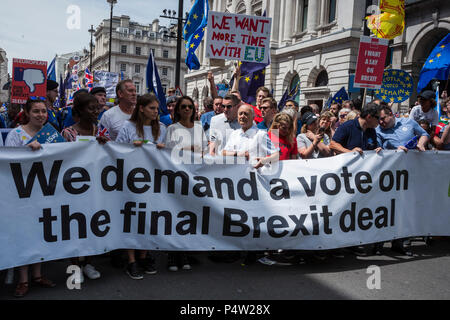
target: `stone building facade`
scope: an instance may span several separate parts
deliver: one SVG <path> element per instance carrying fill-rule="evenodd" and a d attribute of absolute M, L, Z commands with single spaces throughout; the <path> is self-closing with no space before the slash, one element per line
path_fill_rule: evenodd
<path fill-rule="evenodd" d="M 334 94 L 343 86 L 348 88 L 350 83 L 350 74 L 355 73 L 360 36 L 364 34 L 365 21 L 364 17 L 370 12 L 370 8 L 379 4 L 379 0 L 210 0 L 210 9 L 214 11 L 223 11 L 251 15 L 262 15 L 265 9 L 268 17 L 272 17 L 271 48 L 271 64 L 266 71 L 265 85 L 274 92 L 275 99 L 279 100 L 287 88 L 293 85 L 299 78 L 301 91 L 299 99 L 301 105 L 316 103 L 320 106 L 324 105 L 329 96 Z M 406 27 L 403 35 L 391 40 L 386 67 L 400 68 L 412 73 L 416 85 L 421 66 L 435 44 L 449 32 L 450 8 L 446 0 L 406 0 Z M 197 51 L 202 65 L 201 69 L 189 72 L 185 78 L 188 94 L 200 100 L 209 93 L 208 83 L 206 77 L 209 70 L 213 71 L 216 83 L 230 81 L 234 67 L 232 61 L 227 61 L 224 67 L 211 67 L 204 55 L 204 43 Z M 361 94 L 358 89 L 351 97 L 356 97 Z"/>
<path fill-rule="evenodd" d="M 3 87 L 7 84 L 10 79 L 8 72 L 8 60 L 6 55 L 6 51 L 4 49 L 0 48 L 0 102 L 6 102 L 9 100 L 9 90 L 3 90 Z M 1 103 L 0 104 L 1 107 Z"/>

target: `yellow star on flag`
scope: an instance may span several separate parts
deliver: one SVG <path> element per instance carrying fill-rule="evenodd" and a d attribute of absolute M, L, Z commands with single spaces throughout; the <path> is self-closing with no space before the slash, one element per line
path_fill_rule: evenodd
<path fill-rule="evenodd" d="M 390 102 L 394 102 L 394 98 L 390 98 Z"/>
<path fill-rule="evenodd" d="M 250 81 L 250 77 L 247 76 L 245 79 L 246 82 L 248 83 Z"/>
<path fill-rule="evenodd" d="M 265 74 L 265 70 L 264 70 L 260 73 Z"/>
<path fill-rule="evenodd" d="M 407 83 L 407 87 L 410 88 L 413 86 L 409 83 L 408 85 Z"/>
<path fill-rule="evenodd" d="M 198 39 L 199 37 L 198 33 L 197 35 L 194 36 L 195 39 Z"/>
<path fill-rule="evenodd" d="M 186 24 L 187 24 L 188 26 L 192 23 L 188 20 Z"/>
<path fill-rule="evenodd" d="M 384 76 L 388 76 L 388 72 L 386 72 L 388 71 L 384 72 Z"/>
<path fill-rule="evenodd" d="M 403 99 L 401 97 L 397 97 L 397 99 L 399 102 Z"/>
<path fill-rule="evenodd" d="M 382 98 L 384 100 L 387 98 L 386 95 L 383 95 Z"/>
<path fill-rule="evenodd" d="M 191 48 L 195 48 L 193 47 L 196 45 L 192 44 L 190 46 Z"/>
<path fill-rule="evenodd" d="M 184 33 L 187 34 L 188 33 L 187 30 L 184 30 Z"/>
<path fill-rule="evenodd" d="M 437 55 L 438 59 L 441 55 L 439 52 Z"/>
<path fill-rule="evenodd" d="M 404 76 L 404 72 L 400 72 L 399 74 L 400 76 Z"/>
<path fill-rule="evenodd" d="M 445 45 L 441 45 L 441 48 L 445 48 Z"/>
<path fill-rule="evenodd" d="M 379 92 L 381 91 L 377 90 L 376 89 L 375 94 L 379 94 Z"/>
<path fill-rule="evenodd" d="M 259 76 L 257 75 L 255 75 L 254 80 L 258 80 Z"/>
<path fill-rule="evenodd" d="M 395 75 L 397 74 L 397 71 L 392 71 L 392 74 Z"/>
<path fill-rule="evenodd" d="M 432 63 L 433 61 L 433 59 L 431 59 L 430 58 L 429 63 Z"/>
<path fill-rule="evenodd" d="M 194 13 L 193 17 L 195 20 L 199 17 L 195 14 Z"/>

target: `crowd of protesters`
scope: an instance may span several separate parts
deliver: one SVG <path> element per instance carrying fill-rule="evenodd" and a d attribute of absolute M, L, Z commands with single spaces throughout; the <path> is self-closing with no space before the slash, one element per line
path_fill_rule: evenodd
<path fill-rule="evenodd" d="M 245 157 L 254 168 L 260 168 L 274 161 L 323 158 L 349 152 L 363 153 L 368 150 L 399 149 L 406 152 L 410 149 L 427 150 L 450 150 L 450 127 L 446 118 L 450 118 L 450 98 L 446 98 L 441 105 L 443 118 L 439 119 L 435 107 L 436 103 L 434 91 L 426 91 L 419 94 L 417 104 L 411 111 L 409 117 L 398 117 L 387 104 L 379 100 L 371 101 L 363 109 L 361 100 L 349 100 L 342 103 L 334 103 L 322 110 L 317 104 L 301 106 L 294 100 L 288 100 L 280 107 L 267 88 L 262 87 L 257 90 L 255 106 L 242 102 L 238 87 L 234 87 L 224 97 L 218 96 L 212 73 L 207 76 L 211 86 L 212 96 L 204 100 L 202 112 L 198 111 L 198 103 L 188 96 L 176 97 L 172 88 L 167 99 L 167 114 L 162 116 L 159 101 L 154 94 L 137 95 L 135 86 L 131 80 L 122 80 L 116 87 L 117 105 L 109 108 L 106 103 L 106 88 L 97 87 L 90 91 L 82 89 L 75 93 L 73 105 L 62 110 L 53 107 L 58 93 L 56 82 L 48 80 L 46 97 L 30 97 L 24 106 L 11 104 L 0 117 L 0 125 L 11 129 L 4 142 L 5 146 L 29 146 L 33 151 L 42 148 L 38 141 L 29 142 L 47 122 L 53 125 L 67 141 L 76 141 L 81 137 L 90 137 L 103 144 L 113 141 L 132 144 L 137 147 L 148 143 L 156 145 L 159 150 L 177 148 L 205 155 L 218 156 Z M 129 250 L 111 252 L 112 262 L 121 268 L 120 259 L 126 253 L 125 272 L 133 279 L 142 279 L 144 274 L 156 274 L 155 259 L 149 251 Z M 300 256 L 295 252 L 281 252 L 259 257 L 255 254 L 246 256 L 245 264 L 257 261 L 266 264 L 282 264 L 291 258 Z M 191 266 L 186 252 L 168 252 L 168 269 L 176 272 L 179 268 L 190 270 Z M 88 257 L 73 257 L 70 262 L 83 268 L 83 273 L 90 279 L 99 279 L 101 275 Z M 21 297 L 27 294 L 29 285 L 28 272 L 29 266 L 21 266 L 19 270 L 19 278 L 14 296 Z M 35 264 L 31 266 L 32 283 L 45 287 L 54 287 L 54 283 L 41 275 L 41 264 Z M 381 254 L 382 244 L 351 248 L 357 254 Z M 392 242 L 392 249 L 402 254 L 412 255 L 406 238 Z M 331 255 L 342 258 L 342 250 L 331 250 Z M 327 252 L 318 252 L 317 258 L 324 259 Z"/>

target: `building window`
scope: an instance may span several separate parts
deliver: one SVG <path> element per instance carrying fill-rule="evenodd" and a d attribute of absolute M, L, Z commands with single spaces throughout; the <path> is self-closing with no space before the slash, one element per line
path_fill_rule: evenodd
<path fill-rule="evenodd" d="M 328 75 L 326 71 L 324 70 L 322 70 L 318 75 L 315 82 L 315 87 L 320 87 L 329 85 L 328 84 Z"/>
<path fill-rule="evenodd" d="M 303 3 L 302 18 L 301 27 L 301 31 L 306 31 L 307 29 L 307 25 L 308 7 L 309 7 L 308 2 L 310 0 L 304 0 Z"/>
<path fill-rule="evenodd" d="M 139 94 L 140 94 L 140 83 L 138 82 L 134 82 L 134 84 L 136 88 L 136 93 Z"/>
<path fill-rule="evenodd" d="M 163 76 L 167 76 L 168 74 L 168 68 L 167 67 L 163 67 L 162 70 L 162 74 Z"/>
<path fill-rule="evenodd" d="M 329 7 L 328 22 L 330 23 L 336 20 L 336 0 L 329 0 Z"/>
<path fill-rule="evenodd" d="M 167 85 L 163 84 L 162 86 L 164 94 L 166 94 L 167 90 Z"/>
<path fill-rule="evenodd" d="M 153 56 L 155 56 L 155 49 L 153 48 L 151 49 Z"/>
<path fill-rule="evenodd" d="M 123 62 L 120 66 L 120 71 L 122 72 L 126 72 L 126 64 L 124 63 Z"/>
<path fill-rule="evenodd" d="M 169 58 L 169 51 L 167 50 L 163 50 L 163 58 Z"/>
<path fill-rule="evenodd" d="M 244 1 L 243 1 L 239 3 L 236 8 L 236 13 L 239 14 L 245 14 L 246 12 L 246 7 Z"/>
<path fill-rule="evenodd" d="M 127 46 L 126 45 L 122 45 L 121 48 L 121 53 L 126 54 L 127 52 Z"/>
<path fill-rule="evenodd" d="M 135 73 L 140 73 L 140 68 L 141 66 L 137 64 L 135 66 Z"/>
<path fill-rule="evenodd" d="M 141 47 L 136 47 L 135 50 L 136 55 L 141 55 Z"/>

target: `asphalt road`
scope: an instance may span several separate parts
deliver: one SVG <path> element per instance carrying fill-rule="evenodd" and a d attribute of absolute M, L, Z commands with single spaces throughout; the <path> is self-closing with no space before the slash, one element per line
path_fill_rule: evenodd
<path fill-rule="evenodd" d="M 20 300 L 126 300 L 130 299 L 161 300 L 266 300 L 307 300 L 311 299 L 324 300 L 332 299 L 345 300 L 428 299 L 433 300 L 450 299 L 450 239 L 437 240 L 432 246 L 426 246 L 423 241 L 413 241 L 414 256 L 410 257 L 397 254 L 390 250 L 390 244 L 386 243 L 381 256 L 359 257 L 349 253 L 343 258 L 328 257 L 325 261 L 316 260 L 312 255 L 306 254 L 306 264 L 287 266 L 268 266 L 257 263 L 246 266 L 241 265 L 242 260 L 231 263 L 219 263 L 211 261 L 205 253 L 192 253 L 193 265 L 191 271 L 169 272 L 166 267 L 166 254 L 157 252 L 157 275 L 145 275 L 144 280 L 131 280 L 123 270 L 112 268 L 107 255 L 94 257 L 94 264 L 102 274 L 102 278 L 95 280 L 86 279 L 79 290 L 69 290 L 66 286 L 67 275 L 66 270 L 70 263 L 68 259 L 45 263 L 43 267 L 44 274 L 57 283 L 57 287 L 50 289 L 31 287 L 27 296 Z M 367 268 L 373 265 L 379 266 L 381 289 L 368 289 L 367 284 L 369 276 Z M 0 274 L 0 300 L 13 299 L 14 285 L 4 285 L 5 271 Z"/>

